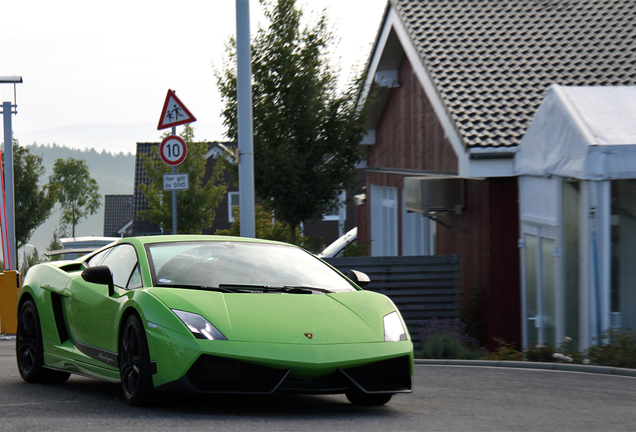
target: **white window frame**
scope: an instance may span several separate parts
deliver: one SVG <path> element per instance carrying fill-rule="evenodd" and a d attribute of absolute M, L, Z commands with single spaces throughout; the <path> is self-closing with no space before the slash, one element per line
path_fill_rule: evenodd
<path fill-rule="evenodd" d="M 237 198 L 240 194 L 240 192 L 238 191 L 230 191 L 232 192 L 228 192 L 228 220 L 231 224 L 232 223 L 234 222 L 232 201 L 232 197 L 237 196 Z"/>
<path fill-rule="evenodd" d="M 340 194 L 339 199 L 340 203 L 339 206 L 333 214 L 327 214 L 323 215 L 322 220 L 325 221 L 333 221 L 346 220 L 346 191 L 344 191 Z"/>

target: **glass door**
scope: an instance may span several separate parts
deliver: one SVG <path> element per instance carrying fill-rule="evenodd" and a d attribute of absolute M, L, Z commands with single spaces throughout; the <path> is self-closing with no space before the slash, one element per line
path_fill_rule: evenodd
<path fill-rule="evenodd" d="M 538 305 L 538 281 L 537 277 L 538 273 L 538 237 L 530 234 L 525 234 L 525 313 L 526 321 L 525 325 L 526 329 L 526 334 L 524 339 L 526 345 L 533 345 L 540 340 L 539 331 L 541 320 Z"/>
<path fill-rule="evenodd" d="M 541 297 L 540 312 L 542 317 L 541 328 L 540 341 L 556 346 L 556 268 L 555 257 L 556 253 L 555 240 L 546 238 L 540 238 L 541 248 Z"/>
<path fill-rule="evenodd" d="M 548 343 L 555 346 L 556 341 L 556 243 L 555 239 L 540 236 L 528 233 L 524 233 L 524 240 L 525 251 L 524 258 L 524 284 L 525 326 L 524 344 L 531 345 Z"/>

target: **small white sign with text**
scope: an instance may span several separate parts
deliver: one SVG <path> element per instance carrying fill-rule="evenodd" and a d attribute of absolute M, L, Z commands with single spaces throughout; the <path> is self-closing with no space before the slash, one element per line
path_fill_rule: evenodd
<path fill-rule="evenodd" d="M 174 174 L 163 174 L 163 190 L 166 191 L 189 190 L 189 173 L 176 173 Z"/>

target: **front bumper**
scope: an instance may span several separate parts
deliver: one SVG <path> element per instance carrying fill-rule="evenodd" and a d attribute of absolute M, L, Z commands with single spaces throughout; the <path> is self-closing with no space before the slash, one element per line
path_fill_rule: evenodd
<path fill-rule="evenodd" d="M 277 392 L 316 394 L 333 394 L 353 392 L 374 393 L 403 393 L 412 391 L 412 380 L 409 371 L 412 360 L 409 356 L 403 356 L 346 369 L 339 368 L 329 375 L 311 378 L 301 378 L 290 376 L 292 369 L 279 369 L 206 354 L 202 354 L 185 375 L 181 378 L 158 387 L 161 391 L 190 391 L 208 393 L 236 393 L 269 394 Z"/>
<path fill-rule="evenodd" d="M 198 340 L 164 328 L 147 328 L 151 360 L 156 361 L 158 371 L 153 377 L 154 386 L 160 390 L 185 390 L 216 393 L 248 393 L 267 394 L 275 391 L 324 394 L 357 391 L 368 393 L 394 393 L 411 391 L 411 379 L 413 372 L 413 347 L 411 341 L 344 344 L 291 344 Z"/>

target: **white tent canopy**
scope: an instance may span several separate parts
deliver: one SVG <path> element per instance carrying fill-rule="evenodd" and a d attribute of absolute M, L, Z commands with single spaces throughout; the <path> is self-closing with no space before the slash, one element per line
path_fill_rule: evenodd
<path fill-rule="evenodd" d="M 556 176 L 589 180 L 625 179 L 636 178 L 636 87 L 629 86 L 603 87 L 567 87 L 552 84 L 548 91 L 525 135 L 520 144 L 515 160 L 515 175 Z"/>

